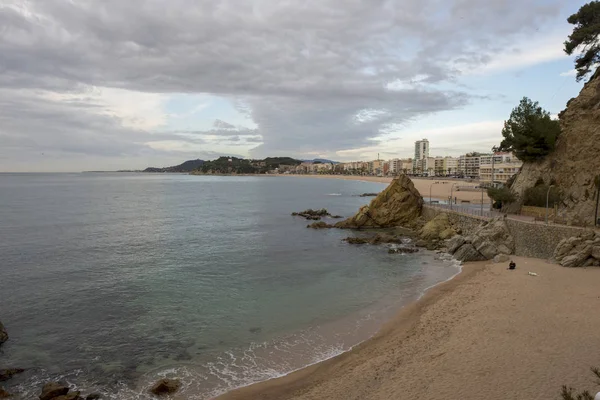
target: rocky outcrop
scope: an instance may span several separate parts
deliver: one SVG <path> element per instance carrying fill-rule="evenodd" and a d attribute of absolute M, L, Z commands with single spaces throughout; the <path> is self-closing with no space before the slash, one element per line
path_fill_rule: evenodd
<path fill-rule="evenodd" d="M 423 204 L 423 200 L 421 196 L 410 179 L 406 175 L 402 175 L 398 178 L 393 180 L 391 184 L 373 200 L 368 206 L 364 206 L 351 218 L 337 223 L 335 227 L 345 229 L 382 228 L 400 226 L 411 226 L 414 222 L 421 214 Z"/>
<path fill-rule="evenodd" d="M 467 236 L 463 236 L 457 235 L 446 242 L 447 250 L 457 259 L 463 261 L 473 261 L 490 260 L 500 254 L 508 255 L 514 253 L 515 243 L 503 218 L 495 218 L 488 222 L 484 222 L 471 233 Z"/>
<path fill-rule="evenodd" d="M 295 216 L 299 216 L 304 218 L 308 220 L 319 220 L 323 217 L 328 217 L 336 219 L 344 218 L 341 216 L 331 214 L 325 209 L 316 210 L 308 209 L 301 212 L 295 212 L 290 215 Z"/>
<path fill-rule="evenodd" d="M 395 247 L 388 249 L 388 253 L 391 254 L 403 254 L 419 252 L 419 249 L 415 247 L 403 246 L 397 246 L 399 247 Z"/>
<path fill-rule="evenodd" d="M 8 340 L 9 337 L 7 332 L 1 321 L 0 322 L 0 345 Z"/>
<path fill-rule="evenodd" d="M 507 212 L 515 212 L 520 208 L 525 190 L 535 186 L 537 182 L 541 180 L 547 185 L 553 184 L 562 191 L 562 202 L 558 208 L 558 218 L 568 224 L 583 226 L 590 226 L 594 223 L 597 191 L 595 179 L 600 172 L 600 139 L 600 78 L 597 73 L 583 88 L 577 98 L 571 99 L 567 104 L 567 108 L 559 114 L 562 132 L 557 141 L 556 149 L 541 162 L 524 164 L 511 188 L 519 197 L 519 201 L 507 208 Z"/>
<path fill-rule="evenodd" d="M 600 234 L 593 231 L 586 231 L 578 236 L 564 239 L 560 241 L 555 250 L 554 255 L 554 259 L 564 267 L 600 266 Z"/>
<path fill-rule="evenodd" d="M 334 228 L 334 226 L 326 223 L 322 221 L 318 221 L 311 224 L 307 225 L 307 228 L 316 229 L 327 229 Z"/>
<path fill-rule="evenodd" d="M 24 372 L 26 370 L 19 368 L 10 368 L 8 369 L 0 369 L 0 382 L 8 380 L 12 378 L 13 376 Z"/>
<path fill-rule="evenodd" d="M 151 393 L 158 396 L 162 396 L 175 393 L 179 390 L 181 386 L 181 382 L 178 380 L 165 378 L 158 381 L 154 384 L 150 390 Z"/>
<path fill-rule="evenodd" d="M 49 382 L 43 386 L 41 395 L 39 397 L 40 400 L 51 400 L 56 398 L 60 396 L 64 396 L 68 394 L 69 390 L 70 390 L 68 386 L 55 382 Z M 77 391 L 77 396 L 79 394 Z"/>
<path fill-rule="evenodd" d="M 449 219 L 448 215 L 445 213 L 441 213 L 431 220 L 427 222 L 419 232 L 419 237 L 424 240 L 429 241 L 434 241 L 445 240 L 449 239 L 457 234 L 456 230 L 452 226 Z"/>

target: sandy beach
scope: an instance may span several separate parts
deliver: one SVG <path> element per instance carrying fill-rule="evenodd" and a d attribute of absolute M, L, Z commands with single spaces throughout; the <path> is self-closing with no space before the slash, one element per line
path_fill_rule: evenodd
<path fill-rule="evenodd" d="M 464 187 L 471 186 L 477 186 L 477 182 L 470 182 L 458 180 L 436 179 L 411 178 L 415 186 L 426 201 L 429 201 L 430 190 L 432 199 L 441 200 L 447 200 L 451 194 L 456 197 L 458 202 L 465 201 L 477 204 L 481 204 L 482 195 L 480 190 L 471 191 L 457 190 L 456 186 Z M 393 178 L 389 177 L 361 176 L 347 175 L 284 175 L 287 176 L 301 178 L 333 179 L 350 180 L 356 180 L 389 184 Z M 484 191 L 484 204 L 490 204 L 490 199 Z M 454 183 L 454 190 L 451 189 Z"/>
<path fill-rule="evenodd" d="M 600 366 L 600 317 L 600 268 L 568 269 L 536 259 L 514 257 L 518 269 L 507 271 L 507 264 L 468 263 L 457 277 L 430 290 L 418 301 L 406 307 L 375 336 L 347 353 L 280 378 L 256 384 L 221 396 L 219 400 L 351 399 L 372 400 L 407 399 L 436 400 L 441 399 L 458 400 L 557 399 L 563 383 L 595 392 L 600 389 L 594 382 L 590 366 Z M 539 274 L 531 277 L 530 271 Z"/>

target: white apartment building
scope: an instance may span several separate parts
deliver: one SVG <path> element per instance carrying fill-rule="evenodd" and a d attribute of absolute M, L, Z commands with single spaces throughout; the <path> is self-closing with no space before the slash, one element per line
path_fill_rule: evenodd
<path fill-rule="evenodd" d="M 463 155 L 459 157 L 458 166 L 458 172 L 462 174 L 466 177 L 473 178 L 478 178 L 479 176 L 480 159 L 480 155 Z"/>
<path fill-rule="evenodd" d="M 482 156 L 480 160 L 480 165 L 479 178 L 481 182 L 486 183 L 498 182 L 505 183 L 521 169 L 522 162 L 511 153 L 503 152 L 498 152 L 494 154 Z"/>
<path fill-rule="evenodd" d="M 430 147 L 428 139 L 423 139 L 415 142 L 415 149 L 413 163 L 413 174 L 423 174 L 428 173 L 429 167 L 428 163 L 429 159 L 429 153 Z"/>

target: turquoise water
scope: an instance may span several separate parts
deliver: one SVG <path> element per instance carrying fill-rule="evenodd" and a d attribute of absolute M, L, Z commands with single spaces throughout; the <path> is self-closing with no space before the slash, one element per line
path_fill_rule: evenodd
<path fill-rule="evenodd" d="M 148 398 L 145 393 L 148 383 L 163 375 L 184 379 L 184 398 L 204 399 L 245 384 L 277 376 L 342 352 L 373 334 L 386 318 L 408 301 L 414 300 L 428 287 L 457 273 L 456 265 L 438 260 L 430 252 L 390 256 L 382 246 L 350 246 L 341 240 L 352 232 L 306 229 L 307 221 L 290 216 L 291 212 L 326 207 L 331 213 L 348 216 L 370 200 L 356 195 L 381 190 L 384 186 L 378 183 L 289 177 L 207 177 L 161 174 L 0 174 L 0 318 L 11 334 L 0 355 L 3 365 L 27 368 L 26 374 L 8 383 L 8 388 L 29 399 L 38 394 L 42 382 L 60 378 L 83 390 L 103 392 L 107 398 L 121 399 Z"/>

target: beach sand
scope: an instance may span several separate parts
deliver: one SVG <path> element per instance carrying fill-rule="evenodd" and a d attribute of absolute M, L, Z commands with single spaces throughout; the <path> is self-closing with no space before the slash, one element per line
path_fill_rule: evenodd
<path fill-rule="evenodd" d="M 432 199 L 440 199 L 447 200 L 452 192 L 452 196 L 457 198 L 457 202 L 466 201 L 477 204 L 481 204 L 482 194 L 480 190 L 470 191 L 466 191 L 456 190 L 456 185 L 463 187 L 470 186 L 477 186 L 478 182 L 470 182 L 458 180 L 436 179 L 424 179 L 410 177 L 416 188 L 427 202 L 429 200 L 430 188 Z M 389 184 L 393 178 L 389 177 L 361 176 L 347 175 L 282 175 L 285 176 L 303 178 L 337 179 L 346 180 L 356 180 Z M 484 191 L 484 204 L 490 204 L 490 199 Z M 456 184 L 453 190 L 451 191 L 452 184 Z"/>
<path fill-rule="evenodd" d="M 406 399 L 435 400 L 501 400 L 558 399 L 561 385 L 568 384 L 580 389 L 600 390 L 595 384 L 589 367 L 600 364 L 600 268 L 568 269 L 536 259 L 514 257 L 518 269 L 507 271 L 507 264 L 468 263 L 457 277 L 430 290 L 418 301 L 406 307 L 374 337 L 339 356 L 280 378 L 256 384 L 221 396 L 219 400 L 351 399 L 372 400 Z M 538 276 L 529 276 L 528 271 L 535 272 Z"/>

